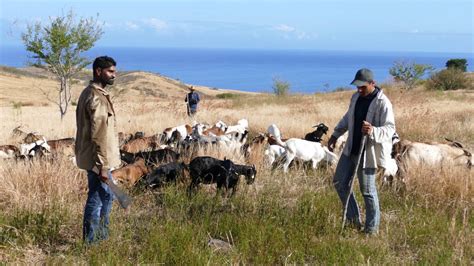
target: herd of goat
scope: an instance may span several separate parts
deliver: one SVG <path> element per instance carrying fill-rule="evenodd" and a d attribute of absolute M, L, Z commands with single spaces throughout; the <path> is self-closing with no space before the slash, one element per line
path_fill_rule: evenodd
<path fill-rule="evenodd" d="M 296 138 L 282 139 L 280 131 L 276 125 L 270 125 L 266 133 L 260 133 L 248 141 L 249 127 L 247 119 L 241 119 L 234 125 L 229 126 L 221 120 L 214 124 L 198 123 L 167 128 L 160 134 L 146 136 L 141 132 L 130 134 L 119 133 L 120 155 L 124 166 L 112 171 L 114 178 L 124 186 L 132 187 L 141 179 L 149 187 L 158 187 L 185 177 L 188 172 L 190 178 L 189 193 L 193 192 L 200 183 L 210 184 L 215 183 L 218 189 L 224 188 L 226 194 L 230 190 L 235 193 L 240 176 L 245 176 L 248 184 L 254 183 L 257 172 L 255 165 L 251 163 L 251 154 L 259 150 L 264 152 L 265 164 L 274 169 L 281 165 L 285 174 L 295 159 L 302 161 L 310 161 L 312 168 L 316 168 L 319 162 L 324 161 L 331 165 L 336 165 L 348 134 L 339 138 L 334 151 L 321 144 L 324 135 L 328 133 L 329 128 L 323 122 L 314 126 L 315 130 L 305 135 L 304 139 Z M 439 168 L 447 166 L 472 168 L 472 154 L 458 142 L 447 140 L 447 143 L 424 143 L 401 140 L 395 135 L 393 139 L 392 158 L 383 171 L 383 180 L 392 180 L 397 176 L 403 181 L 407 176 L 409 170 L 420 167 Z M 12 130 L 12 135 L 22 141 L 19 145 L 0 145 L 0 158 L 7 159 L 26 160 L 37 157 L 65 155 L 71 157 L 74 162 L 74 138 L 49 140 L 37 133 L 26 133 L 18 128 Z M 226 154 L 240 154 L 247 164 L 238 164 L 226 158 L 222 160 L 208 156 L 197 156 L 200 152 L 205 154 L 207 149 L 224 150 Z"/>

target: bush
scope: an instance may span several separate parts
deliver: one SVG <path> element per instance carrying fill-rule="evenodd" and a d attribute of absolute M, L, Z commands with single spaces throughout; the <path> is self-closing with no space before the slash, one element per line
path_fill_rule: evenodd
<path fill-rule="evenodd" d="M 463 71 L 461 72 L 466 72 L 467 70 L 467 60 L 465 59 L 451 59 L 446 62 L 446 67 L 449 69 L 457 69 Z"/>
<path fill-rule="evenodd" d="M 274 78 L 273 81 L 273 86 L 272 86 L 274 94 L 278 96 L 283 96 L 287 95 L 290 89 L 290 85 L 289 82 L 282 80 L 278 78 Z"/>
<path fill-rule="evenodd" d="M 390 68 L 389 73 L 393 76 L 396 81 L 404 83 L 406 89 L 412 89 L 421 78 L 426 74 L 433 70 L 433 67 L 430 65 L 411 63 L 402 61 L 400 62 L 395 62 L 393 67 Z"/>
<path fill-rule="evenodd" d="M 464 89 L 468 88 L 469 84 L 469 80 L 463 71 L 456 68 L 450 68 L 443 70 L 433 74 L 428 80 L 425 85 L 428 89 L 437 90 L 451 90 Z"/>
<path fill-rule="evenodd" d="M 222 94 L 218 94 L 217 93 L 216 98 L 221 99 L 234 99 L 239 97 L 239 95 L 238 94 L 230 93 L 220 93 Z"/>
<path fill-rule="evenodd" d="M 333 90 L 331 91 L 336 92 L 348 91 L 353 90 L 353 88 L 346 86 L 339 86 L 341 87 L 337 87 Z"/>

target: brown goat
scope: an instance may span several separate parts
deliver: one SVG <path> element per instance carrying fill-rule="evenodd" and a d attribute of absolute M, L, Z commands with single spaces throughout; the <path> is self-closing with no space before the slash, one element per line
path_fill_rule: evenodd
<path fill-rule="evenodd" d="M 159 137 L 157 135 L 153 135 L 153 136 L 138 138 L 131 140 L 123 145 L 121 149 L 121 150 L 132 153 L 137 153 L 142 151 L 153 150 L 154 150 L 159 147 L 160 143 L 159 141 Z"/>
<path fill-rule="evenodd" d="M 112 176 L 118 181 L 125 186 L 129 188 L 134 186 L 140 179 L 142 177 L 146 175 L 150 172 L 148 168 L 145 166 L 145 162 L 143 158 L 139 158 L 132 164 L 130 164 L 118 169 L 112 171 Z"/>
<path fill-rule="evenodd" d="M 56 153 L 56 154 L 60 153 L 64 155 L 73 156 L 74 156 L 74 152 L 75 140 L 74 138 L 64 138 L 62 139 L 52 140 L 48 140 L 47 143 L 50 147 L 52 153 Z"/>
<path fill-rule="evenodd" d="M 11 159 L 19 156 L 20 155 L 20 151 L 18 147 L 11 145 L 0 145 L 0 159 Z"/>
<path fill-rule="evenodd" d="M 221 129 L 221 128 L 214 126 L 210 128 L 203 131 L 203 135 L 206 136 L 210 136 L 208 135 L 213 134 L 215 136 L 221 136 L 225 134 L 224 130 Z"/>

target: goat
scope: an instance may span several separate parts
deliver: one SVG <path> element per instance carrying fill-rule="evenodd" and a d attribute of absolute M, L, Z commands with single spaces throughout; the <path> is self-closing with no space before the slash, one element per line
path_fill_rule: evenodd
<path fill-rule="evenodd" d="M 312 132 L 306 134 L 304 139 L 308 141 L 317 142 L 321 142 L 323 135 L 327 134 L 327 133 L 329 129 L 324 123 L 321 123 L 312 127 L 316 128 L 317 129 Z"/>
<path fill-rule="evenodd" d="M 167 163 L 179 160 L 180 155 L 174 151 L 170 149 L 166 148 L 167 149 L 161 149 L 154 151 L 147 151 L 135 153 L 131 153 L 121 150 L 120 152 L 121 158 L 124 162 L 129 163 L 133 162 L 137 158 L 144 158 L 146 166 L 152 167 L 162 163 Z"/>
<path fill-rule="evenodd" d="M 161 165 L 155 169 L 149 174 L 147 176 L 145 180 L 146 184 L 152 188 L 156 186 L 161 186 L 166 183 L 172 182 L 176 182 L 179 177 L 184 176 L 184 170 L 187 169 L 187 165 L 183 162 L 179 163 L 175 162 L 165 164 Z"/>
<path fill-rule="evenodd" d="M 121 132 L 119 132 L 118 135 L 119 143 L 119 147 L 121 147 L 129 141 L 133 139 L 134 135 L 130 133 L 129 134 Z"/>
<path fill-rule="evenodd" d="M 247 160 L 250 156 L 250 153 L 257 147 L 262 145 L 268 141 L 268 138 L 266 134 L 261 133 L 252 139 L 249 143 L 247 143 L 241 146 L 240 150 L 241 152 Z"/>
<path fill-rule="evenodd" d="M 159 147 L 160 143 L 159 144 L 159 139 L 157 135 L 152 135 L 154 136 L 136 138 L 129 141 L 122 146 L 121 149 L 127 152 L 135 153 L 148 150 L 153 150 Z"/>
<path fill-rule="evenodd" d="M 60 153 L 64 155 L 74 156 L 74 154 L 75 138 L 65 138 L 61 139 L 53 140 L 48 140 L 47 143 L 50 147 L 52 153 L 54 154 L 58 154 Z"/>
<path fill-rule="evenodd" d="M 407 175 L 410 170 L 419 167 L 427 167 L 433 169 L 440 169 L 444 167 L 465 167 L 468 169 L 472 169 L 473 162 L 472 153 L 462 147 L 461 143 L 452 141 L 448 144 L 435 142 L 429 143 L 413 142 L 406 140 L 402 140 L 395 144 L 392 154 L 398 162 L 399 168 L 400 168 L 399 175 L 402 181 L 404 181 Z"/>
<path fill-rule="evenodd" d="M 21 144 L 20 147 L 20 154 L 18 158 L 25 159 L 32 158 L 36 156 L 42 157 L 42 156 L 51 153 L 51 149 L 45 140 L 38 140 L 36 141 L 31 143 Z"/>
<path fill-rule="evenodd" d="M 143 158 L 139 158 L 133 163 L 112 171 L 112 176 L 118 181 L 123 184 L 127 187 L 133 187 L 140 179 L 140 178 L 149 173 L 149 169 L 147 168 L 145 164 L 145 160 Z"/>
<path fill-rule="evenodd" d="M 265 151 L 264 153 L 268 161 L 268 164 L 271 166 L 278 158 L 282 157 L 285 152 L 285 148 L 282 147 L 278 145 L 269 145 Z"/>
<path fill-rule="evenodd" d="M 166 143 L 171 137 L 174 131 L 179 131 L 179 134 L 180 132 L 182 139 L 180 140 L 184 140 L 185 137 L 192 134 L 193 129 L 192 128 L 190 125 L 184 124 L 186 125 L 182 125 L 175 127 L 171 128 L 167 128 L 163 131 L 162 136 L 161 142 Z"/>
<path fill-rule="evenodd" d="M 234 164 L 236 172 L 240 175 L 245 176 L 248 185 L 254 183 L 257 173 L 257 171 L 255 165 L 248 165 Z"/>
<path fill-rule="evenodd" d="M 232 189 L 232 196 L 235 192 L 235 188 L 237 184 L 239 179 L 239 175 L 236 170 L 233 162 L 227 159 L 221 160 L 212 157 L 207 156 L 197 157 L 192 160 L 189 165 L 189 169 L 190 173 L 191 181 L 188 191 L 190 196 L 192 192 L 200 183 L 209 184 L 216 183 L 218 191 L 216 195 L 223 186 L 227 195 L 228 190 Z"/>
<path fill-rule="evenodd" d="M 338 159 L 337 155 L 329 151 L 327 147 L 323 146 L 318 142 L 313 142 L 305 140 L 295 138 L 291 138 L 283 142 L 280 138 L 281 134 L 277 126 L 274 124 L 270 126 L 268 131 L 273 133 L 275 137 L 277 144 L 286 149 L 284 154 L 285 160 L 283 167 L 285 173 L 286 173 L 291 162 L 296 158 L 300 159 L 304 161 L 312 161 L 312 168 L 315 169 L 318 163 L 322 160 L 324 160 L 330 163 L 335 163 Z"/>
<path fill-rule="evenodd" d="M 20 156 L 20 149 L 13 145 L 1 145 L 0 148 L 0 159 L 12 159 Z"/>

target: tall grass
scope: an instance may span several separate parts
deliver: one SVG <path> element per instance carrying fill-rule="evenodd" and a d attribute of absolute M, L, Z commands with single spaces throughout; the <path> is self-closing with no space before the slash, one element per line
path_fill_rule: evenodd
<path fill-rule="evenodd" d="M 444 169 L 440 171 L 421 169 L 411 172 L 405 188 L 379 186 L 382 214 L 382 221 L 379 236 L 368 237 L 352 229 L 340 230 L 342 207 L 332 185 L 333 168 L 322 165 L 315 171 L 298 166 L 285 176 L 280 169 L 273 171 L 265 165 L 261 148 L 256 150 L 249 161 L 257 166 L 258 175 L 255 183 L 249 186 L 242 181 L 235 197 L 228 199 L 217 196 L 214 186 L 202 185 L 193 197 L 188 197 L 186 181 L 155 190 L 149 190 L 139 186 L 129 191 L 134 200 L 131 211 L 127 216 L 115 203 L 111 219 L 111 239 L 98 245 L 87 247 L 81 243 L 82 213 L 86 197 L 86 179 L 84 173 L 76 168 L 68 158 L 27 162 L 0 161 L 0 258 L 2 262 L 32 263 L 158 264 L 371 264 L 470 264 L 474 255 L 472 242 L 474 219 L 472 213 L 474 191 L 471 172 L 464 169 Z M 222 120 L 231 124 L 244 117 L 248 119 L 252 134 L 265 131 L 268 124 L 277 123 L 285 137 L 300 137 L 311 130 L 312 125 L 322 121 L 332 129 L 347 109 L 351 91 L 307 96 L 289 96 L 281 100 L 272 95 L 209 100 L 203 103 L 196 120 L 211 122 Z M 441 141 L 445 135 L 459 140 L 472 149 L 474 143 L 472 114 L 474 106 L 468 104 L 474 96 L 458 97 L 446 97 L 435 92 L 403 92 L 393 89 L 387 91 L 394 105 L 398 130 L 401 136 L 410 140 Z M 125 132 L 144 131 L 148 134 L 158 133 L 166 127 L 191 122 L 179 102 L 162 102 L 144 101 L 139 103 L 117 102 L 119 130 Z M 73 113 L 69 113 L 63 123 L 47 116 L 56 109 L 48 107 L 31 108 L 25 106 L 20 118 L 4 117 L 0 135 L 3 145 L 14 140 L 10 135 L 12 129 L 20 122 L 26 128 L 40 132 L 51 138 L 74 136 L 75 124 Z M 246 160 L 236 152 L 211 149 L 200 154 L 222 158 L 227 157 L 241 164 Z M 228 251 L 215 250 L 206 244 L 210 238 L 218 238 L 232 243 L 232 249 Z M 357 198 L 363 211 L 362 195 L 355 189 Z M 0 112 L 12 112 L 10 107 Z"/>

